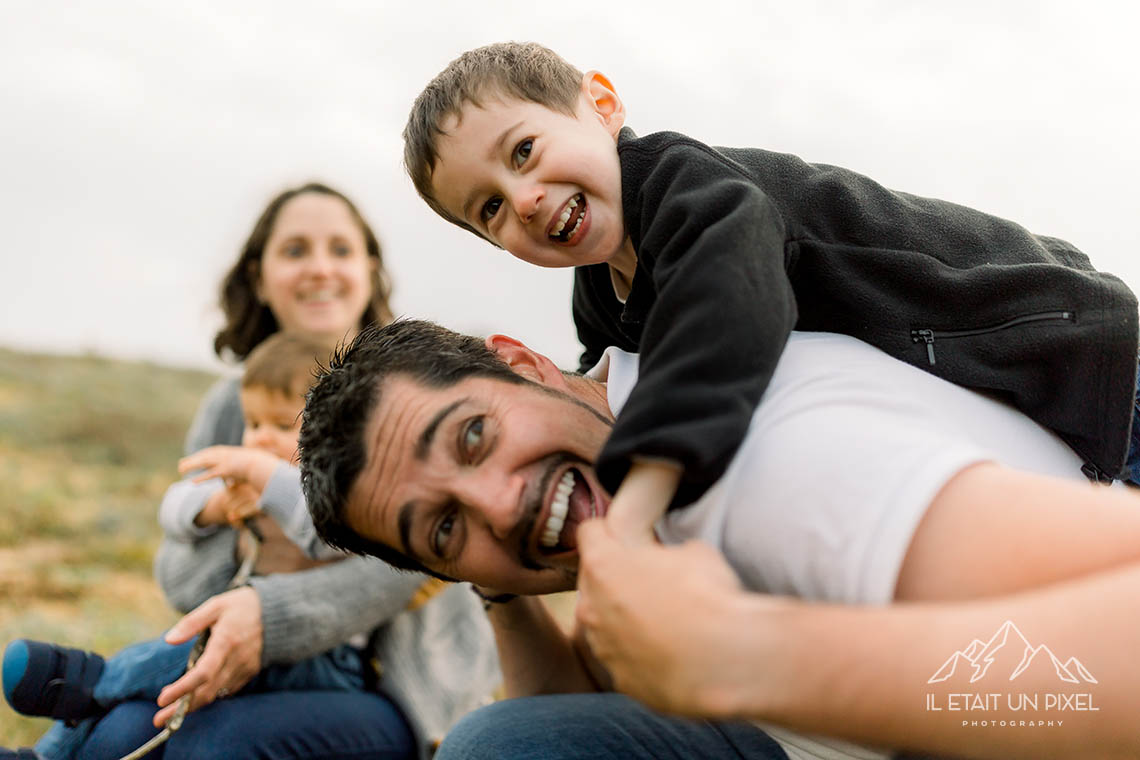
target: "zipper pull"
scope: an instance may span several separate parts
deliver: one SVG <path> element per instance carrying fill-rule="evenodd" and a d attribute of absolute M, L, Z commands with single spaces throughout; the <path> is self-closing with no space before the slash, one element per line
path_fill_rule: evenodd
<path fill-rule="evenodd" d="M 934 331 L 926 328 L 921 330 L 911 330 L 912 342 L 917 343 L 922 342 L 926 344 L 928 354 L 929 364 L 934 366 L 936 363 L 933 345 L 934 341 Z"/>

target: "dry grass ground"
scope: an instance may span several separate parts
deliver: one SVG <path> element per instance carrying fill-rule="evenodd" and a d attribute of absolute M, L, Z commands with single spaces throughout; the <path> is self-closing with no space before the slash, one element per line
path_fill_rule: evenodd
<path fill-rule="evenodd" d="M 154 514 L 165 488 L 178 477 L 175 466 L 186 430 L 198 402 L 214 377 L 205 373 L 90 357 L 63 357 L 25 354 L 0 349 L 0 646 L 17 637 L 47 639 L 108 653 L 130 642 L 159 634 L 176 619 L 151 577 L 151 563 L 160 535 Z M 15 715 L 0 699 L 0 747 L 31 744 L 48 723 Z"/>

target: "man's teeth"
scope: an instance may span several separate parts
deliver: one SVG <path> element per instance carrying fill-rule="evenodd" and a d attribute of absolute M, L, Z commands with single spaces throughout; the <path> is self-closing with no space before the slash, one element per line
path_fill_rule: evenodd
<path fill-rule="evenodd" d="M 574 476 L 572 470 L 568 470 L 561 479 L 556 487 L 551 506 L 550 514 L 539 543 L 546 548 L 554 547 L 558 542 L 569 507 L 569 499 L 574 487 Z"/>
<path fill-rule="evenodd" d="M 567 240 L 575 234 L 580 226 L 585 214 L 576 213 L 580 198 L 584 203 L 584 197 L 580 194 L 576 194 L 569 202 L 562 212 L 559 219 L 555 224 L 550 234 L 551 238 L 559 238 L 563 240 Z M 571 218 L 577 216 L 577 220 L 571 230 L 565 234 L 563 234 L 565 226 Z"/>

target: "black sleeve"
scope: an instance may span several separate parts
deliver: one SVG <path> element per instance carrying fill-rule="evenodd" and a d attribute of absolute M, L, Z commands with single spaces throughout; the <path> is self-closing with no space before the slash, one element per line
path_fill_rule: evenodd
<path fill-rule="evenodd" d="M 572 300 L 573 316 L 579 340 L 584 349 L 580 357 L 578 371 L 584 373 L 597 364 L 606 348 L 614 346 L 630 352 L 637 352 L 639 348 L 639 326 L 622 329 L 622 317 L 623 305 L 614 294 L 608 263 L 576 267 Z"/>
<path fill-rule="evenodd" d="M 597 471 L 603 485 L 613 493 L 627 473 L 635 455 L 671 459 L 683 465 L 682 481 L 671 508 L 688 504 L 701 496 L 724 472 L 740 444 L 797 318 L 796 304 L 785 266 L 784 226 L 777 209 L 757 185 L 723 157 L 687 143 L 652 155 L 632 154 L 622 160 L 654 162 L 637 187 L 623 188 L 638 225 L 629 231 L 639 256 L 633 291 L 650 283 L 636 281 L 649 276 L 656 296 L 647 313 L 641 338 L 640 375 L 598 460 Z"/>

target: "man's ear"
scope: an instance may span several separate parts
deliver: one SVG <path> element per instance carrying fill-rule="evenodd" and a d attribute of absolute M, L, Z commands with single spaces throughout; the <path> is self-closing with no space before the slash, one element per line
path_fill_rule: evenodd
<path fill-rule="evenodd" d="M 516 373 L 536 383 L 549 386 L 561 387 L 565 382 L 563 374 L 549 358 L 532 350 L 516 339 L 500 334 L 495 334 L 486 338 L 485 346 L 494 353 Z"/>
<path fill-rule="evenodd" d="M 601 122 L 615 139 L 624 123 L 625 116 L 624 105 L 612 84 L 605 75 L 598 71 L 592 70 L 583 75 L 582 86 L 582 93 Z"/>

